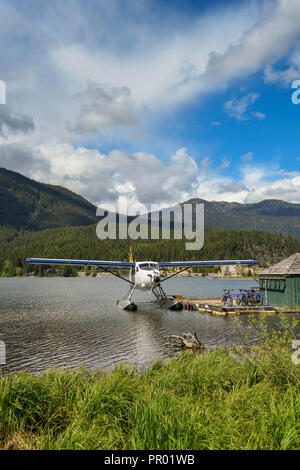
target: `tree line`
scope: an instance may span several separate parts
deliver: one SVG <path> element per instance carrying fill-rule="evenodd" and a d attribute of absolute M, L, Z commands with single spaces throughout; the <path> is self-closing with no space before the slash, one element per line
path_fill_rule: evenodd
<path fill-rule="evenodd" d="M 0 228 L 0 274 L 6 276 L 25 275 L 31 273 L 41 273 L 42 266 L 28 265 L 25 261 L 27 257 L 67 258 L 86 259 L 113 260 L 127 261 L 130 245 L 132 247 L 135 260 L 173 261 L 180 260 L 256 259 L 259 266 L 265 267 L 278 261 L 300 250 L 300 241 L 288 236 L 259 231 L 230 231 L 206 230 L 204 245 L 200 251 L 185 251 L 185 240 L 124 240 L 99 240 L 96 235 L 96 225 L 79 227 L 61 227 L 37 231 L 19 230 L 6 226 Z M 200 270 L 200 272 L 206 272 L 207 268 Z"/>

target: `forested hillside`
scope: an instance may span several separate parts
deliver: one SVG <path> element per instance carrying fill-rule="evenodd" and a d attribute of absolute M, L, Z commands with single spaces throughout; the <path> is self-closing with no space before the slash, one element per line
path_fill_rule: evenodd
<path fill-rule="evenodd" d="M 300 241 L 288 235 L 284 237 L 280 232 L 300 237 L 300 205 L 286 203 L 282 201 L 263 201 L 257 204 L 244 204 L 192 200 L 192 202 L 203 202 L 205 206 L 205 223 L 206 231 L 204 247 L 199 251 L 185 251 L 185 240 L 140 240 L 133 242 L 129 240 L 110 240 L 100 241 L 96 235 L 95 224 L 97 220 L 95 206 L 80 196 L 64 188 L 36 182 L 12 171 L 0 169 L 0 275 L 21 275 L 41 268 L 25 264 L 25 257 L 46 257 L 126 260 L 128 256 L 129 246 L 133 245 L 134 255 L 137 260 L 147 259 L 160 260 L 230 259 L 255 258 L 260 266 L 266 266 L 300 250 Z"/>
<path fill-rule="evenodd" d="M 0 233 L 0 271 L 4 275 L 22 274 L 38 270 L 38 266 L 25 264 L 25 257 L 43 257 L 89 259 L 118 260 L 127 260 L 130 245 L 132 245 L 135 259 L 139 260 L 148 259 L 164 261 L 170 260 L 223 259 L 257 259 L 259 266 L 265 266 L 284 258 L 295 252 L 300 250 L 300 241 L 279 235 L 256 231 L 217 231 L 213 230 L 206 232 L 204 247 L 199 251 L 185 251 L 185 240 L 138 240 L 133 242 L 129 240 L 108 240 L 102 241 L 97 238 L 95 225 L 84 227 L 62 227 L 35 232 L 23 231 L 19 232 L 10 228 L 1 228 Z"/>
<path fill-rule="evenodd" d="M 76 226 L 89 225 L 97 221 L 96 214 L 96 207 L 92 204 L 80 196 L 62 187 L 39 183 L 15 172 L 0 168 L 0 224 L 3 226 L 8 226 L 20 229 L 37 230 L 54 227 L 63 226 Z"/>

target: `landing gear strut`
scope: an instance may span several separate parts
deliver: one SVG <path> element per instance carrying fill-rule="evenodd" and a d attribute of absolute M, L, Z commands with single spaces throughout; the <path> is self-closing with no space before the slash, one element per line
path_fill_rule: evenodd
<path fill-rule="evenodd" d="M 182 305 L 180 301 L 176 298 L 168 297 L 162 288 L 160 284 L 159 284 L 152 288 L 152 291 L 159 303 L 161 307 L 173 310 L 182 310 Z M 117 301 L 117 306 L 124 310 L 137 310 L 137 306 L 131 299 L 137 285 L 132 285 L 129 290 L 123 298 L 122 300 Z"/>
<path fill-rule="evenodd" d="M 154 294 L 158 301 L 166 301 L 167 299 L 167 297 L 165 293 L 160 284 L 157 285 L 157 286 L 152 289 L 153 294 Z"/>
<path fill-rule="evenodd" d="M 155 287 L 152 290 L 152 291 L 156 297 L 162 307 L 165 308 L 172 310 L 182 310 L 182 303 L 178 299 L 170 297 L 171 296 L 168 297 L 161 286 L 161 284 L 157 284 L 159 285 Z"/>
<path fill-rule="evenodd" d="M 131 298 L 136 287 L 135 285 L 132 285 L 129 290 L 123 298 L 122 300 L 117 301 L 117 306 L 118 306 L 124 310 L 137 310 L 137 306 L 131 300 Z"/>

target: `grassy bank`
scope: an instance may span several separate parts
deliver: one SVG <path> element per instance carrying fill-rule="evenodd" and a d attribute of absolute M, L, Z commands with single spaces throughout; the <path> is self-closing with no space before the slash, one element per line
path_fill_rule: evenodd
<path fill-rule="evenodd" d="M 202 355 L 191 351 L 183 352 L 165 364 L 157 359 L 150 369 L 140 372 L 131 367 L 119 366 L 107 375 L 80 370 L 76 371 L 48 371 L 39 376 L 24 372 L 16 373 L 3 377 L 0 382 L 0 448 L 5 449 L 195 449 L 300 449 L 300 366 L 292 363 L 290 345 L 284 335 L 277 336 L 255 350 L 245 345 L 234 352 L 220 349 Z"/>

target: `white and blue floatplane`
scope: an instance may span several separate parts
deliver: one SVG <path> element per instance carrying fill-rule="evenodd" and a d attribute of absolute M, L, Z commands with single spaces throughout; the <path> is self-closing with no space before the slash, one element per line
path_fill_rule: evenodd
<path fill-rule="evenodd" d="M 136 310 L 137 306 L 131 301 L 133 293 L 136 289 L 153 293 L 156 298 L 162 307 L 170 309 L 178 309 L 180 306 L 180 300 L 169 296 L 165 293 L 162 287 L 162 283 L 184 271 L 192 267 L 227 265 L 252 265 L 256 264 L 256 260 L 227 260 L 205 261 L 179 261 L 165 262 L 143 261 L 137 262 L 133 260 L 132 253 L 130 253 L 129 262 L 115 261 L 64 259 L 36 258 L 27 258 L 26 261 L 32 264 L 42 264 L 47 265 L 51 264 L 95 266 L 106 272 L 108 272 L 130 284 L 130 288 L 122 300 L 117 301 L 117 305 L 124 310 Z M 168 267 L 179 268 L 176 272 L 164 277 L 161 274 L 161 270 Z M 117 272 L 112 271 L 112 269 L 125 269 L 129 269 L 129 274 L 128 279 Z"/>

